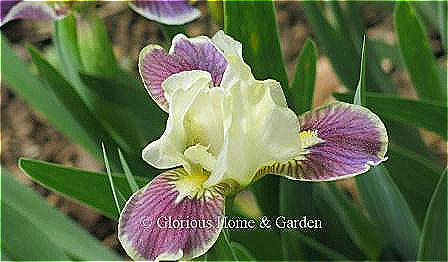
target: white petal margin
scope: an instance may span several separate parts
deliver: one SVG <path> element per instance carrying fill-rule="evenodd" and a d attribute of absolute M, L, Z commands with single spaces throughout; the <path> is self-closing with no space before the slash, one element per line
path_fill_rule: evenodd
<path fill-rule="evenodd" d="M 55 11 L 51 7 L 46 4 L 42 2 L 33 2 L 23 1 L 14 5 L 0 23 L 0 27 L 11 20 L 20 19 L 46 20 L 53 20 L 63 17 L 57 15 Z"/>
<path fill-rule="evenodd" d="M 223 115 L 222 108 L 224 93 L 221 88 L 210 88 L 211 80 L 210 74 L 204 71 L 186 71 L 174 75 L 168 78 L 164 83 L 164 88 L 170 101 L 169 115 L 166 128 L 160 139 L 149 144 L 143 151 L 142 156 L 145 161 L 157 168 L 164 169 L 175 167 L 182 165 L 188 172 L 192 171 L 192 164 L 199 164 L 204 163 L 204 155 L 210 156 L 211 162 L 207 160 L 207 169 L 213 167 L 213 160 L 212 156 L 216 157 L 222 146 L 223 136 Z M 194 155 L 191 150 L 186 150 L 191 147 L 195 149 Z M 204 150 L 198 155 L 198 149 Z"/>
<path fill-rule="evenodd" d="M 224 193 L 226 188 L 220 186 L 209 189 L 204 189 L 201 184 L 206 178 L 204 174 L 188 174 L 183 168 L 165 172 L 155 178 L 146 186 L 132 195 L 126 204 L 120 216 L 118 230 L 119 239 L 129 256 L 136 260 L 185 260 L 194 258 L 203 255 L 215 243 L 222 229 L 222 223 L 217 219 L 224 215 L 225 203 Z"/>
<path fill-rule="evenodd" d="M 130 8 L 142 16 L 146 18 L 163 24 L 172 25 L 180 25 L 188 23 L 200 17 L 201 13 L 198 9 L 190 5 L 188 0 L 159 0 L 155 1 L 145 0 L 139 0 L 129 3 Z"/>
<path fill-rule="evenodd" d="M 140 51 L 139 56 L 139 62 L 138 64 L 139 68 L 139 72 L 142 79 L 145 87 L 151 97 L 164 111 L 168 112 L 168 102 L 164 94 L 161 84 L 165 79 L 165 74 L 160 74 L 154 73 L 153 64 L 146 60 L 149 59 L 151 53 L 159 52 L 163 54 L 164 50 L 161 46 L 151 44 L 145 47 Z M 161 68 L 155 72 L 162 72 L 163 65 L 159 63 L 155 65 Z"/>
<path fill-rule="evenodd" d="M 293 111 L 288 108 L 283 92 L 279 83 L 273 80 L 258 81 L 253 78 L 249 67 L 236 57 L 230 64 L 224 76 L 223 87 L 226 91 L 226 95 L 224 103 L 225 113 L 225 138 L 223 148 L 218 157 L 215 168 L 209 178 L 205 183 L 206 186 L 211 186 L 222 182 L 235 181 L 241 186 L 246 186 L 251 182 L 259 168 L 274 161 L 283 162 L 298 157 L 300 153 L 300 140 L 298 134 L 299 130 L 297 117 Z"/>

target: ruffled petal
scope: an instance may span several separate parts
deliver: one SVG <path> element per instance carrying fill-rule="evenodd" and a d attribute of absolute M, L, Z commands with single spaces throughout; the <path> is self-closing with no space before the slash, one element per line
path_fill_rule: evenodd
<path fill-rule="evenodd" d="M 207 72 L 199 71 L 193 71 L 191 72 L 184 72 L 173 75 L 166 81 L 167 88 L 175 105 L 168 110 L 170 110 L 166 128 L 163 134 L 158 140 L 154 141 L 144 148 L 142 154 L 142 158 L 154 167 L 161 169 L 167 169 L 184 165 L 189 171 L 190 167 L 183 154 L 186 148 L 187 138 L 187 132 L 184 127 L 184 122 L 186 115 L 192 104 L 201 90 L 205 89 L 207 90 L 211 80 L 210 76 Z M 182 81 L 183 85 L 177 85 Z"/>
<path fill-rule="evenodd" d="M 0 26 L 10 21 L 17 19 L 22 19 L 45 20 L 54 20 L 62 16 L 56 13 L 54 9 L 42 2 L 13 1 L 1 1 L 1 19 Z"/>
<path fill-rule="evenodd" d="M 226 181 L 234 181 L 243 187 L 251 183 L 258 169 L 275 161 L 286 161 L 300 155 L 300 140 L 298 135 L 299 129 L 297 125 L 298 119 L 294 112 L 287 107 L 285 98 L 279 83 L 272 80 L 259 81 L 254 80 L 247 65 L 230 62 L 228 70 L 235 71 L 236 77 L 232 78 L 230 73 L 228 80 L 223 81 L 223 87 L 228 93 L 225 99 L 225 131 L 223 148 L 217 159 L 216 166 L 211 175 L 205 184 L 209 186 Z M 233 70 L 240 67 L 242 70 Z"/>
<path fill-rule="evenodd" d="M 224 194 L 226 188 L 218 187 L 210 189 L 205 189 L 200 186 L 204 179 L 203 174 L 197 175 L 190 175 L 182 169 L 178 169 L 165 172 L 155 178 L 145 187 L 137 192 L 129 199 L 120 216 L 118 234 L 119 239 L 128 254 L 135 260 L 169 260 L 190 259 L 204 254 L 216 241 L 222 228 L 222 223 L 217 219 L 224 215 L 225 201 Z"/>
<path fill-rule="evenodd" d="M 224 72 L 227 66 L 227 62 L 223 55 L 213 43 L 206 37 L 188 38 L 180 33 L 173 40 L 172 46 L 168 55 L 160 46 L 154 45 L 149 45 L 142 50 L 139 56 L 139 70 L 146 88 L 151 96 L 160 107 L 168 112 L 168 103 L 164 95 L 164 91 L 161 84 L 170 76 L 177 73 L 185 71 L 200 70 L 205 71 L 210 73 L 214 86 L 219 86 L 221 82 Z"/>
<path fill-rule="evenodd" d="M 159 140 L 154 141 L 143 150 L 143 159 L 155 167 L 162 169 L 176 167 L 181 165 L 189 171 L 191 171 L 191 164 L 206 163 L 212 165 L 214 161 L 207 161 L 218 154 L 222 146 L 223 140 L 223 103 L 224 91 L 220 87 L 210 88 L 211 78 L 209 73 L 202 71 L 188 71 L 176 74 L 168 78 L 163 84 L 166 88 L 168 97 L 172 106 L 169 109 L 169 115 L 166 128 L 164 133 Z M 198 151 L 193 153 L 187 148 L 196 146 L 195 149 L 208 149 L 197 155 Z M 212 168 L 212 166 L 207 166 L 207 168 Z"/>
<path fill-rule="evenodd" d="M 258 175 L 267 173 L 283 175 L 292 179 L 311 181 L 324 181 L 335 180 L 349 177 L 366 172 L 372 166 L 377 165 L 387 159 L 386 154 L 388 143 L 388 136 L 384 125 L 379 117 L 365 107 L 340 102 L 336 102 L 313 111 L 309 111 L 300 117 L 299 121 L 302 140 L 302 157 L 285 163 L 276 163 L 258 170 Z"/>
<path fill-rule="evenodd" d="M 225 57 L 234 56 L 241 57 L 242 59 L 242 44 L 234 39 L 228 35 L 227 35 L 223 32 L 225 31 L 219 30 L 211 39 L 214 44 L 223 52 Z"/>
<path fill-rule="evenodd" d="M 201 16 L 201 12 L 196 8 L 195 8 L 188 3 L 188 0 L 156 0 L 158 1 L 150 0 L 136 0 L 128 5 L 136 12 L 146 18 L 157 22 L 169 25 L 180 25 L 185 24 L 194 20 Z"/>

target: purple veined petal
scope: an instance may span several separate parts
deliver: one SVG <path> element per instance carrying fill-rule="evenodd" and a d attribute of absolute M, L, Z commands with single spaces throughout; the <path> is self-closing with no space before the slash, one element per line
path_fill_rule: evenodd
<path fill-rule="evenodd" d="M 10 21 L 17 19 L 47 20 L 54 20 L 60 18 L 62 14 L 55 13 L 57 12 L 46 4 L 42 2 L 16 1 L 1 1 L 1 15 L 2 13 L 0 26 Z"/>
<path fill-rule="evenodd" d="M 202 14 L 199 10 L 190 5 L 188 0 L 152 0 L 154 1 L 146 0 L 135 0 L 137 1 L 132 1 L 129 5 L 134 11 L 146 18 L 161 23 L 169 25 L 180 25 L 185 24 L 194 20 L 198 18 Z"/>
<path fill-rule="evenodd" d="M 173 40 L 171 48 L 168 54 L 164 51 L 162 47 L 155 45 L 148 45 L 139 53 L 139 71 L 146 88 L 155 102 L 164 110 L 168 113 L 168 103 L 164 95 L 164 91 L 162 88 L 162 82 L 172 75 L 183 71 L 200 70 L 210 72 L 214 86 L 219 86 L 221 82 L 224 72 L 228 64 L 220 50 L 213 44 L 209 38 L 203 36 L 190 39 L 180 33 Z"/>
<path fill-rule="evenodd" d="M 218 219 L 224 215 L 225 201 L 224 197 L 225 187 L 221 186 L 203 191 L 196 191 L 197 194 L 189 195 L 187 191 L 192 192 L 200 189 L 201 182 L 206 179 L 206 175 L 190 175 L 183 169 L 178 169 L 167 171 L 154 178 L 148 185 L 132 195 L 121 212 L 118 229 L 118 237 L 127 253 L 135 260 L 169 260 L 190 259 L 204 254 L 216 241 L 222 229 L 222 222 Z"/>
<path fill-rule="evenodd" d="M 295 180 L 312 181 L 330 181 L 354 176 L 368 171 L 371 166 L 377 165 L 387 159 L 386 154 L 388 143 L 387 132 L 379 117 L 363 106 L 337 102 L 305 113 L 299 119 L 301 135 L 308 146 L 304 150 L 303 159 L 291 160 L 286 163 L 276 163 L 258 170 L 257 177 L 267 174 L 279 174 Z"/>
<path fill-rule="evenodd" d="M 23 0 L 19 0 L 3 1 L 4 0 L 0 1 L 0 12 L 1 14 L 0 21 L 4 21 L 4 19 L 9 12 L 13 6 L 22 1 Z"/>

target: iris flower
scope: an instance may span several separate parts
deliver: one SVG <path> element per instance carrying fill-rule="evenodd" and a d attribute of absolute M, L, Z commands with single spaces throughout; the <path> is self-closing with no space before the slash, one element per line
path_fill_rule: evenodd
<path fill-rule="evenodd" d="M 133 194 L 126 204 L 120 216 L 118 234 L 120 241 L 129 255 L 135 260 L 174 260 L 195 258 L 205 253 L 216 241 L 222 229 L 222 223 L 217 223 L 219 217 L 224 216 L 226 197 L 246 187 L 250 184 L 268 174 L 280 175 L 294 180 L 317 181 L 327 181 L 350 177 L 364 172 L 386 159 L 388 139 L 385 127 L 378 116 L 361 106 L 337 102 L 306 113 L 299 117 L 288 107 L 280 84 L 273 80 L 256 80 L 242 57 L 242 45 L 220 30 L 212 39 L 205 37 L 188 38 L 180 34 L 174 38 L 168 54 L 158 45 L 149 45 L 142 50 L 139 61 L 139 69 L 146 88 L 156 103 L 169 114 L 165 131 L 159 139 L 149 144 L 142 152 L 143 159 L 156 168 L 169 169 L 156 177 L 146 186 Z M 173 220 L 196 222 L 177 226 L 165 224 Z M 197 221 L 212 221 L 209 225 Z"/>
<path fill-rule="evenodd" d="M 51 2 L 45 3 L 45 1 L 34 1 L 12 0 L 6 1 L 1 1 L 1 13 L 0 26 L 1 26 L 10 21 L 18 19 L 46 20 L 55 20 L 63 17 L 67 11 L 67 6 L 62 3 L 55 2 Z"/>
<path fill-rule="evenodd" d="M 185 0 L 137 0 L 129 2 L 129 5 L 133 10 L 144 17 L 164 24 L 173 25 L 181 25 L 192 21 L 198 18 L 201 14 L 201 12 L 190 4 L 191 1 Z M 60 1 L 34 1 L 30 0 L 26 1 L 22 0 L 9 0 L 5 1 L 1 0 L 1 17 L 0 26 L 10 21 L 17 19 L 50 20 L 54 20 L 63 17 L 67 10 L 67 5 Z"/>
<path fill-rule="evenodd" d="M 192 21 L 198 18 L 202 14 L 199 10 L 191 5 L 189 0 L 137 0 L 129 3 L 129 6 L 136 12 L 146 18 L 161 23 L 171 25 L 179 25 L 187 23 Z"/>

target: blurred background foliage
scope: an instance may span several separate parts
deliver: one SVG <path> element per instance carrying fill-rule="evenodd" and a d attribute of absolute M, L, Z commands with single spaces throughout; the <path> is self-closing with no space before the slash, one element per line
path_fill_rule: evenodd
<path fill-rule="evenodd" d="M 159 25 L 132 14 L 123 3 L 107 3 L 83 5 L 79 15 L 71 15 L 40 30 L 25 32 L 35 26 L 21 22 L 14 22 L 2 27 L 1 47 L 2 105 L 2 165 L 14 170 L 15 164 L 38 185 L 32 186 L 47 196 L 47 202 L 18 182 L 2 168 L 2 259 L 23 260 L 117 260 L 121 257 L 107 249 L 78 225 L 48 205 L 54 191 L 75 202 L 94 209 L 82 209 L 78 215 L 69 212 L 80 224 L 85 224 L 87 214 L 95 213 L 90 230 L 104 223 L 109 236 L 91 232 L 106 245 L 125 255 L 117 242 L 115 222 L 119 214 L 117 210 L 136 188 L 144 185 L 160 172 L 140 159 L 141 148 L 161 135 L 167 117 L 150 98 L 136 72 L 136 59 L 139 49 L 152 42 L 168 46 L 172 37 L 179 32 L 185 32 L 192 36 L 203 34 L 209 35 L 221 28 L 243 44 L 243 55 L 257 79 L 274 78 L 282 84 L 290 107 L 299 114 L 335 99 L 362 104 L 380 116 L 385 123 L 390 137 L 388 160 L 383 164 L 358 177 L 338 182 L 321 183 L 297 182 L 271 176 L 259 181 L 237 198 L 231 216 L 312 217 L 323 220 L 324 230 L 276 230 L 226 231 L 202 260 L 439 260 L 446 261 L 447 233 L 446 187 L 447 89 L 446 2 L 375 2 L 345 1 L 313 2 L 230 1 L 223 3 L 197 3 L 203 14 L 199 20 L 186 26 Z M 7 141 L 14 129 L 14 122 L 19 116 L 12 106 L 17 96 L 40 115 L 29 132 L 42 132 L 36 125 L 50 125 L 64 135 L 53 135 L 55 140 L 66 138 L 77 145 L 74 150 L 87 159 L 87 164 L 74 163 L 82 169 L 26 158 L 16 159 L 13 142 Z M 58 161 L 59 148 L 53 148 L 46 158 L 38 153 L 18 152 L 26 156 L 69 165 L 68 160 Z M 105 152 L 108 156 L 108 173 L 101 165 Z M 32 43 L 23 48 L 24 40 Z M 33 148 L 25 142 L 20 146 Z"/>

